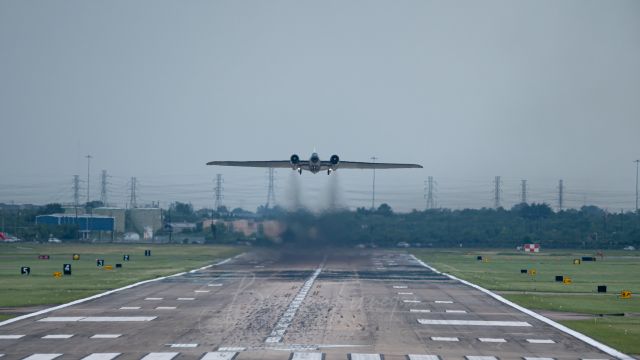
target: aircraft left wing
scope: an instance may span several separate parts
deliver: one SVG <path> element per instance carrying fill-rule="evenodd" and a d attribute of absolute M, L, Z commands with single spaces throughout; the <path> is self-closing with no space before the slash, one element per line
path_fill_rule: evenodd
<path fill-rule="evenodd" d="M 207 163 L 207 165 L 229 166 L 246 167 L 254 167 L 277 168 L 291 168 L 292 166 L 290 160 L 272 160 L 270 161 L 212 161 Z"/>
<path fill-rule="evenodd" d="M 387 163 L 362 162 L 340 161 L 337 168 L 340 169 L 389 169 L 412 168 L 423 168 L 423 166 L 418 164 Z"/>

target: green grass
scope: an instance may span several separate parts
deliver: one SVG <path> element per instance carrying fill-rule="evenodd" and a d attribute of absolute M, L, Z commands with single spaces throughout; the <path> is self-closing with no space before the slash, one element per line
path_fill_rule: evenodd
<path fill-rule="evenodd" d="M 593 314 L 640 313 L 640 256 L 635 252 L 614 251 L 605 253 L 604 259 L 593 262 L 584 262 L 579 265 L 573 265 L 573 259 L 583 256 L 593 256 L 593 253 L 581 251 L 564 251 L 554 250 L 550 253 L 527 254 L 513 251 L 477 251 L 416 249 L 412 251 L 418 257 L 435 268 L 502 294 L 508 299 L 533 310 L 546 310 Z M 563 321 L 562 323 L 624 352 L 639 354 L 640 350 L 637 340 L 640 335 L 640 317 L 599 317 L 595 320 L 579 320 Z M 556 275 L 569 276 L 573 283 L 568 285 L 555 281 Z M 630 290 L 634 294 L 631 299 L 622 299 L 617 295 L 623 290 Z M 608 294 L 597 294 L 597 285 L 608 285 Z M 535 269 L 538 274 L 534 276 L 520 273 L 520 269 Z M 489 258 L 488 263 L 476 260 L 478 255 Z"/>
<path fill-rule="evenodd" d="M 17 243 L 17 244 L 0 244 L 0 307 L 17 307 L 60 304 L 144 280 L 172 274 L 199 267 L 240 253 L 244 249 L 236 247 L 193 245 L 137 245 L 110 244 L 106 245 L 82 244 L 53 244 Z M 64 263 L 72 264 L 72 275 L 55 278 L 52 273 L 62 270 Z M 106 265 L 114 265 L 114 269 L 110 271 L 96 266 L 97 258 L 104 259 Z M 31 266 L 31 275 L 25 276 L 20 274 L 20 266 Z M 50 254 L 50 260 L 38 260 L 38 254 Z M 151 249 L 152 257 L 144 257 L 144 249 Z M 71 256 L 75 253 L 80 254 L 80 260 L 74 262 Z M 130 254 L 130 262 L 121 261 L 124 254 Z M 115 263 L 123 263 L 123 268 L 115 269 Z"/>

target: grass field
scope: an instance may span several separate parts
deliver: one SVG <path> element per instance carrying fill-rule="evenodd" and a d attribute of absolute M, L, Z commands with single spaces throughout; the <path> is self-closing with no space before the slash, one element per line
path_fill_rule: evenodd
<path fill-rule="evenodd" d="M 604 258 L 594 262 L 583 262 L 579 265 L 574 265 L 572 260 L 584 256 L 593 256 L 593 253 L 577 251 L 552 251 L 535 254 L 507 251 L 432 250 L 421 249 L 412 251 L 416 256 L 438 269 L 497 292 L 512 301 L 531 309 L 571 312 L 589 314 L 618 314 L 625 313 L 629 316 L 604 317 L 593 320 L 579 320 L 563 321 L 562 323 L 627 353 L 640 354 L 640 344 L 637 340 L 640 335 L 640 263 L 640 257 L 637 253 L 620 251 L 606 252 Z M 555 281 L 555 275 L 569 276 L 573 282 L 569 285 Z M 618 296 L 621 290 L 630 290 L 634 294 L 631 299 L 622 299 Z M 606 285 L 608 291 L 605 295 L 597 293 L 597 285 Z M 537 275 L 521 274 L 522 269 L 535 269 Z M 475 260 L 477 256 L 488 258 L 488 262 Z"/>
<path fill-rule="evenodd" d="M 172 274 L 199 267 L 240 253 L 244 249 L 236 247 L 188 245 L 133 245 L 111 244 L 106 245 L 84 244 L 55 244 L 16 243 L 0 245 L 0 307 L 17 307 L 60 304 L 144 280 Z M 72 275 L 55 278 L 52 273 L 63 271 L 63 264 L 72 264 Z M 96 259 L 105 259 L 105 265 L 112 265 L 114 269 L 110 270 L 96 266 Z M 19 274 L 21 266 L 30 266 L 31 274 L 27 276 Z M 39 260 L 38 255 L 50 255 L 50 260 Z M 146 258 L 143 253 L 147 249 L 152 250 L 152 256 Z M 72 260 L 72 254 L 80 254 L 80 260 Z M 122 261 L 125 254 L 130 254 L 130 261 Z M 123 267 L 119 269 L 115 268 L 115 263 L 121 263 Z M 0 319 L 11 315 L 6 310 Z"/>

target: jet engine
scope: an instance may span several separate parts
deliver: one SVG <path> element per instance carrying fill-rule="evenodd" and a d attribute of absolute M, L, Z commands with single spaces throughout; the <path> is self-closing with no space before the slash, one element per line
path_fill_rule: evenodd
<path fill-rule="evenodd" d="M 340 160 L 338 155 L 332 155 L 330 158 L 330 162 L 333 166 L 335 168 L 338 164 Z"/>

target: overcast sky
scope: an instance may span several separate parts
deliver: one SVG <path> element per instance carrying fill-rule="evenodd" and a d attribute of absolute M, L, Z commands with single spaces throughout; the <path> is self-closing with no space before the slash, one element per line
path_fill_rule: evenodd
<path fill-rule="evenodd" d="M 324 159 L 336 152 L 343 160 L 365 161 L 374 155 L 387 162 L 416 162 L 425 167 L 419 170 L 377 171 L 378 198 L 399 210 L 424 207 L 424 180 L 431 175 L 437 180 L 437 204 L 450 207 L 492 206 L 493 176 L 502 175 L 504 205 L 511 206 L 519 200 L 520 179 L 528 179 L 531 201 L 556 203 L 558 180 L 564 178 L 568 207 L 590 202 L 616 211 L 635 207 L 635 159 L 640 157 L 640 1 L 237 1 L 4 1 L 0 2 L 0 202 L 72 202 L 72 175 L 87 176 L 86 154 L 92 154 L 91 198 L 100 198 L 98 180 L 100 169 L 109 171 L 109 200 L 121 206 L 127 199 L 129 178 L 139 178 L 138 202 L 187 200 L 198 206 L 212 206 L 213 177 L 220 172 L 225 179 L 224 203 L 253 209 L 266 200 L 267 178 L 265 170 L 206 167 L 207 160 L 286 160 L 294 152 L 307 159 L 315 147 Z M 349 207 L 370 206 L 371 171 L 350 170 L 339 173 L 341 200 Z M 331 185 L 327 175 L 305 173 L 299 179 L 306 205 L 317 206 Z M 284 201 L 291 189 L 290 170 L 280 169 L 276 176 L 276 201 Z"/>

